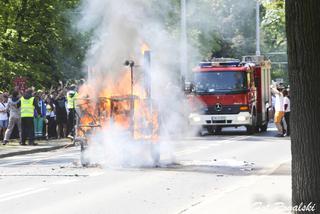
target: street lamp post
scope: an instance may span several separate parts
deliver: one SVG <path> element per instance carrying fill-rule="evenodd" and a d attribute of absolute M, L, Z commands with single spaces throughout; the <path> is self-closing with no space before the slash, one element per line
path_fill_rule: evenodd
<path fill-rule="evenodd" d="M 261 55 L 260 48 L 260 4 L 259 0 L 256 0 L 256 55 L 259 56 Z"/>
<path fill-rule="evenodd" d="M 186 0 L 181 0 L 181 32 L 180 51 L 180 73 L 182 77 L 184 77 L 186 76 L 187 68 L 187 32 L 186 27 L 187 29 L 186 12 Z"/>
<path fill-rule="evenodd" d="M 129 66 L 130 68 L 130 72 L 131 80 L 130 78 L 131 84 L 130 101 L 130 127 L 132 135 L 133 137 L 134 135 L 134 83 L 133 68 L 135 64 L 136 63 L 132 60 L 126 60 L 124 64 L 125 66 Z"/>

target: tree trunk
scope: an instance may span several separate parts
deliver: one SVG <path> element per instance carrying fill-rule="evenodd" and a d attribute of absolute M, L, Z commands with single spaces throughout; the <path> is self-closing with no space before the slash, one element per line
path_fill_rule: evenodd
<path fill-rule="evenodd" d="M 301 211 L 303 212 L 294 211 L 297 213 L 320 213 L 320 91 L 319 87 L 320 83 L 320 0 L 286 0 L 286 26 L 288 45 L 288 55 L 289 71 L 290 91 L 292 107 L 291 111 L 292 119 L 291 127 L 292 174 L 292 205 L 295 210 L 302 203 L 307 206 L 311 201 L 315 206 L 316 212 Z"/>

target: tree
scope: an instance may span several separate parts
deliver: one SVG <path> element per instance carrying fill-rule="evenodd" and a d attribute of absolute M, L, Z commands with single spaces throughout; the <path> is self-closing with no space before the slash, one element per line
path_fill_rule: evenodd
<path fill-rule="evenodd" d="M 286 51 L 286 46 L 285 23 L 285 1 L 283 0 L 275 0 L 273 1 L 265 0 L 262 2 L 263 8 L 263 15 L 261 24 L 262 28 L 263 40 L 263 46 L 265 50 L 265 51 L 269 52 L 270 51 Z"/>
<path fill-rule="evenodd" d="M 78 6 L 80 0 L 53 0 L 49 1 L 35 0 L 5 0 L 0 2 L 0 78 L 1 88 L 10 89 L 12 81 L 15 77 L 20 76 L 27 77 L 31 85 L 38 87 L 47 87 L 53 84 L 57 84 L 59 80 L 63 80 L 71 78 L 81 78 L 82 74 L 81 70 L 82 64 L 88 43 L 87 35 L 76 34 L 72 29 L 72 17 L 69 12 Z"/>
<path fill-rule="evenodd" d="M 292 134 L 291 138 L 292 144 L 292 202 L 294 207 L 302 202 L 306 204 L 310 202 L 316 203 L 316 213 L 320 213 L 320 117 L 320 113 L 319 109 L 320 103 L 320 91 L 318 86 L 320 81 L 320 38 L 319 34 L 320 24 L 320 2 L 316 0 L 300 1 L 302 0 L 286 0 L 286 27 L 288 46 L 289 79 L 291 88 L 292 116 Z"/>

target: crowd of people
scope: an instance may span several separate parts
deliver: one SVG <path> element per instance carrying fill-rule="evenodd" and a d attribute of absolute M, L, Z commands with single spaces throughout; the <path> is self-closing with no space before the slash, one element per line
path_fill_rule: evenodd
<path fill-rule="evenodd" d="M 277 135 L 275 136 L 279 137 L 290 136 L 290 114 L 291 108 L 290 103 L 289 88 L 284 87 L 281 83 L 277 85 L 271 85 L 272 99 L 272 105 L 274 109 L 274 122 L 278 131 Z"/>
<path fill-rule="evenodd" d="M 17 130 L 20 145 L 26 145 L 27 139 L 29 145 L 38 145 L 35 141 L 37 139 L 58 139 L 67 137 L 72 138 L 74 137 L 75 116 L 75 101 L 77 97 L 77 86 L 73 84 L 68 87 L 59 86 L 59 88 L 47 90 L 36 90 L 32 87 L 22 92 L 16 89 L 10 93 L 0 91 L 0 134 L 3 138 L 3 145 L 8 144 L 14 130 Z"/>

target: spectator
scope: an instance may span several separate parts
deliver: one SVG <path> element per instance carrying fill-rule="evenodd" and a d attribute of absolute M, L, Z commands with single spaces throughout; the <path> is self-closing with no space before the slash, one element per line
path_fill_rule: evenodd
<path fill-rule="evenodd" d="M 55 106 L 53 102 L 53 100 L 48 97 L 46 100 L 46 137 L 47 139 L 51 139 L 56 137 L 56 129 L 55 112 Z"/>
<path fill-rule="evenodd" d="M 44 131 L 43 133 L 44 127 L 44 119 L 46 116 L 46 106 L 42 98 L 43 92 L 40 90 L 39 89 L 35 95 L 38 101 L 38 106 L 40 110 L 39 114 L 35 109 L 34 114 L 34 125 L 35 137 L 38 138 L 42 138 L 44 135 Z"/>
<path fill-rule="evenodd" d="M 291 112 L 290 100 L 289 95 L 287 90 L 285 90 L 283 91 L 284 99 L 284 109 L 285 113 L 284 117 L 287 127 L 285 135 L 288 136 L 290 136 L 290 110 Z"/>
<path fill-rule="evenodd" d="M 73 138 L 75 134 L 74 126 L 75 124 L 75 114 L 76 100 L 78 95 L 76 89 L 76 85 L 72 84 L 74 85 L 71 85 L 69 90 L 67 93 L 67 98 L 68 116 L 68 137 Z"/>
<path fill-rule="evenodd" d="M 14 91 L 12 92 L 12 96 L 9 100 L 8 105 L 9 112 L 10 112 L 8 129 L 6 130 L 4 138 L 3 145 L 6 145 L 9 141 L 11 134 L 15 126 L 17 125 L 19 131 L 19 135 L 20 141 L 18 142 L 21 142 L 21 125 L 20 106 L 22 104 L 18 103 L 20 102 L 19 95 L 18 91 Z"/>
<path fill-rule="evenodd" d="M 39 107 L 37 98 L 33 97 L 32 94 L 33 90 L 32 89 L 28 89 L 25 93 L 20 100 L 21 108 L 20 110 L 21 114 L 21 145 L 26 145 L 25 142 L 28 137 L 29 141 L 29 145 L 36 145 L 38 144 L 34 142 L 34 114 L 36 109 L 37 114 L 40 114 L 40 109 Z"/>
<path fill-rule="evenodd" d="M 57 137 L 60 138 L 65 138 L 67 135 L 67 124 L 68 120 L 67 116 L 66 99 L 64 95 L 62 90 L 60 94 L 59 94 L 54 102 L 55 106 L 57 130 Z"/>
<path fill-rule="evenodd" d="M 8 126 L 8 112 L 7 108 L 8 104 L 7 101 L 6 94 L 1 94 L 0 97 L 0 132 L 3 137 L 5 134 L 5 132 Z"/>
<path fill-rule="evenodd" d="M 279 137 L 283 137 L 284 135 L 284 131 L 283 127 L 281 123 L 284 116 L 284 109 L 283 100 L 283 96 L 282 92 L 283 88 L 279 87 L 275 88 L 274 85 L 271 85 L 271 88 L 272 92 L 275 96 L 275 109 L 274 122 L 277 128 L 278 132 L 277 136 Z"/>

